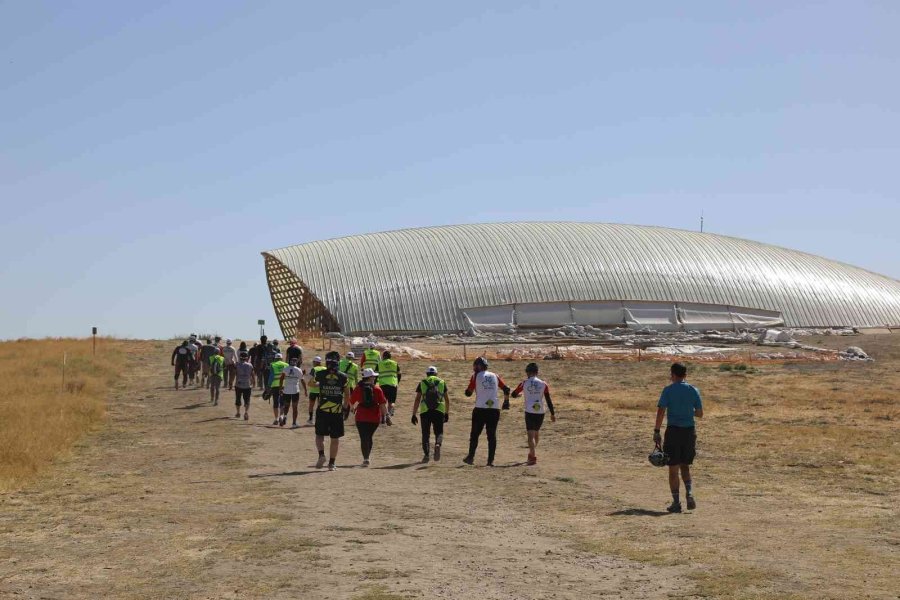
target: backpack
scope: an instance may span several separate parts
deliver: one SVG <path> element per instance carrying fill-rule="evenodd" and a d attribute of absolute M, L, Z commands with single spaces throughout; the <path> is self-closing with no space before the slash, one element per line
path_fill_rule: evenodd
<path fill-rule="evenodd" d="M 428 410 L 436 410 L 440 404 L 442 395 L 439 390 L 440 380 L 434 379 L 426 379 L 422 382 L 427 386 L 424 395 L 424 399 L 425 405 Z"/>
<path fill-rule="evenodd" d="M 362 392 L 362 399 L 360 403 L 360 406 L 367 409 L 371 409 L 376 408 L 378 404 L 374 396 L 374 390 L 373 386 L 367 385 L 361 386 Z"/>

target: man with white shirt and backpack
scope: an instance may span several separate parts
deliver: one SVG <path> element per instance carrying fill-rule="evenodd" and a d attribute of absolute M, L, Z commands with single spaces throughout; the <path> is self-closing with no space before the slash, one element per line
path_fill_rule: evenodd
<path fill-rule="evenodd" d="M 281 404 L 281 408 L 282 414 L 280 420 L 281 425 L 286 423 L 288 412 L 292 407 L 292 429 L 297 429 L 298 408 L 300 397 L 300 390 L 301 384 L 304 389 L 304 396 L 306 393 L 306 383 L 304 379 L 304 372 L 298 365 L 299 358 L 295 357 L 289 359 L 289 366 L 282 371 L 280 377 L 282 389 Z"/>
<path fill-rule="evenodd" d="M 549 385 L 537 377 L 539 369 L 537 364 L 532 362 L 526 366 L 526 373 L 527 379 L 520 383 L 512 393 L 512 397 L 516 398 L 524 393 L 524 400 L 525 420 L 529 451 L 527 465 L 533 465 L 537 464 L 536 450 L 539 440 L 539 433 L 547 410 L 549 409 L 551 422 L 556 421 L 554 408 L 550 394 Z"/>
<path fill-rule="evenodd" d="M 500 418 L 501 407 L 498 397 L 498 391 L 502 390 L 504 394 L 503 410 L 509 410 L 509 401 L 510 389 L 499 376 L 488 370 L 488 363 L 486 359 L 478 356 L 473 363 L 474 372 L 464 393 L 468 398 L 475 392 L 476 400 L 472 415 L 472 423 L 470 435 L 469 451 L 463 462 L 470 465 L 474 463 L 474 456 L 482 430 L 486 429 L 488 441 L 488 453 L 487 466 L 493 467 L 497 443 L 496 433 Z"/>

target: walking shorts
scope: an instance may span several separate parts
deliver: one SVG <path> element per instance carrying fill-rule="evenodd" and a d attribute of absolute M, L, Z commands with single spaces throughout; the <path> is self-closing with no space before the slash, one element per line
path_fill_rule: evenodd
<path fill-rule="evenodd" d="M 315 422 L 315 432 L 316 436 L 329 437 L 333 439 L 337 439 L 344 436 L 344 421 L 342 413 L 331 413 L 317 410 Z"/>
<path fill-rule="evenodd" d="M 545 415 L 543 414 L 539 414 L 526 412 L 525 417 L 526 431 L 540 431 Z"/>
<path fill-rule="evenodd" d="M 388 403 L 392 404 L 396 403 L 398 387 L 389 385 L 385 385 L 380 387 L 381 388 Z"/>
<path fill-rule="evenodd" d="M 290 405 L 291 403 L 298 404 L 300 397 L 300 393 L 294 394 L 284 394 L 281 400 L 283 405 Z"/>
<path fill-rule="evenodd" d="M 696 452 L 696 430 L 692 427 L 686 427 L 668 426 L 665 431 L 663 446 L 663 450 L 669 457 L 669 465 L 692 465 Z"/>

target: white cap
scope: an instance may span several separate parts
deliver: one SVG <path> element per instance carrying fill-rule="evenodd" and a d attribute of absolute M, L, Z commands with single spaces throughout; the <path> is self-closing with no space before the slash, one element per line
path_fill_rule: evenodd
<path fill-rule="evenodd" d="M 375 343 L 371 342 L 367 344 L 369 349 L 374 349 L 375 347 Z"/>
<path fill-rule="evenodd" d="M 350 351 L 346 353 L 346 358 L 353 359 L 355 358 L 355 356 L 354 352 Z"/>
<path fill-rule="evenodd" d="M 284 356 L 280 353 L 276 353 L 275 356 L 276 359 L 282 359 L 283 357 Z"/>
<path fill-rule="evenodd" d="M 232 340 L 229 338 L 225 340 L 227 345 L 231 345 L 232 344 Z"/>
<path fill-rule="evenodd" d="M 362 373 L 362 378 L 377 377 L 379 373 L 373 372 L 375 371 L 370 368 L 365 368 Z"/>
<path fill-rule="evenodd" d="M 435 375 L 439 372 L 435 366 L 429 366 L 426 371 L 427 376 L 428 375 Z"/>
<path fill-rule="evenodd" d="M 314 356 L 313 362 L 317 362 L 321 363 L 322 362 L 322 358 L 320 356 L 316 356 L 315 358 Z"/>

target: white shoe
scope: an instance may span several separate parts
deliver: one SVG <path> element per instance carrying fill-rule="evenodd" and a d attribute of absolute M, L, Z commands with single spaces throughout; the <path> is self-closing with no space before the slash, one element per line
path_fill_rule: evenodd
<path fill-rule="evenodd" d="M 316 463 L 315 468 L 322 468 L 325 464 L 326 460 L 325 456 L 319 456 L 319 457 Z"/>
<path fill-rule="evenodd" d="M 332 463 L 330 465 L 329 463 L 328 470 L 331 471 L 336 471 L 337 469 L 336 465 Z"/>
<path fill-rule="evenodd" d="M 371 462 L 367 459 L 365 459 L 362 463 L 362 467 L 366 468 L 369 467 L 370 463 Z"/>
<path fill-rule="evenodd" d="M 314 424 L 314 423 L 313 419 L 308 419 L 306 423 L 307 426 L 313 426 Z"/>

